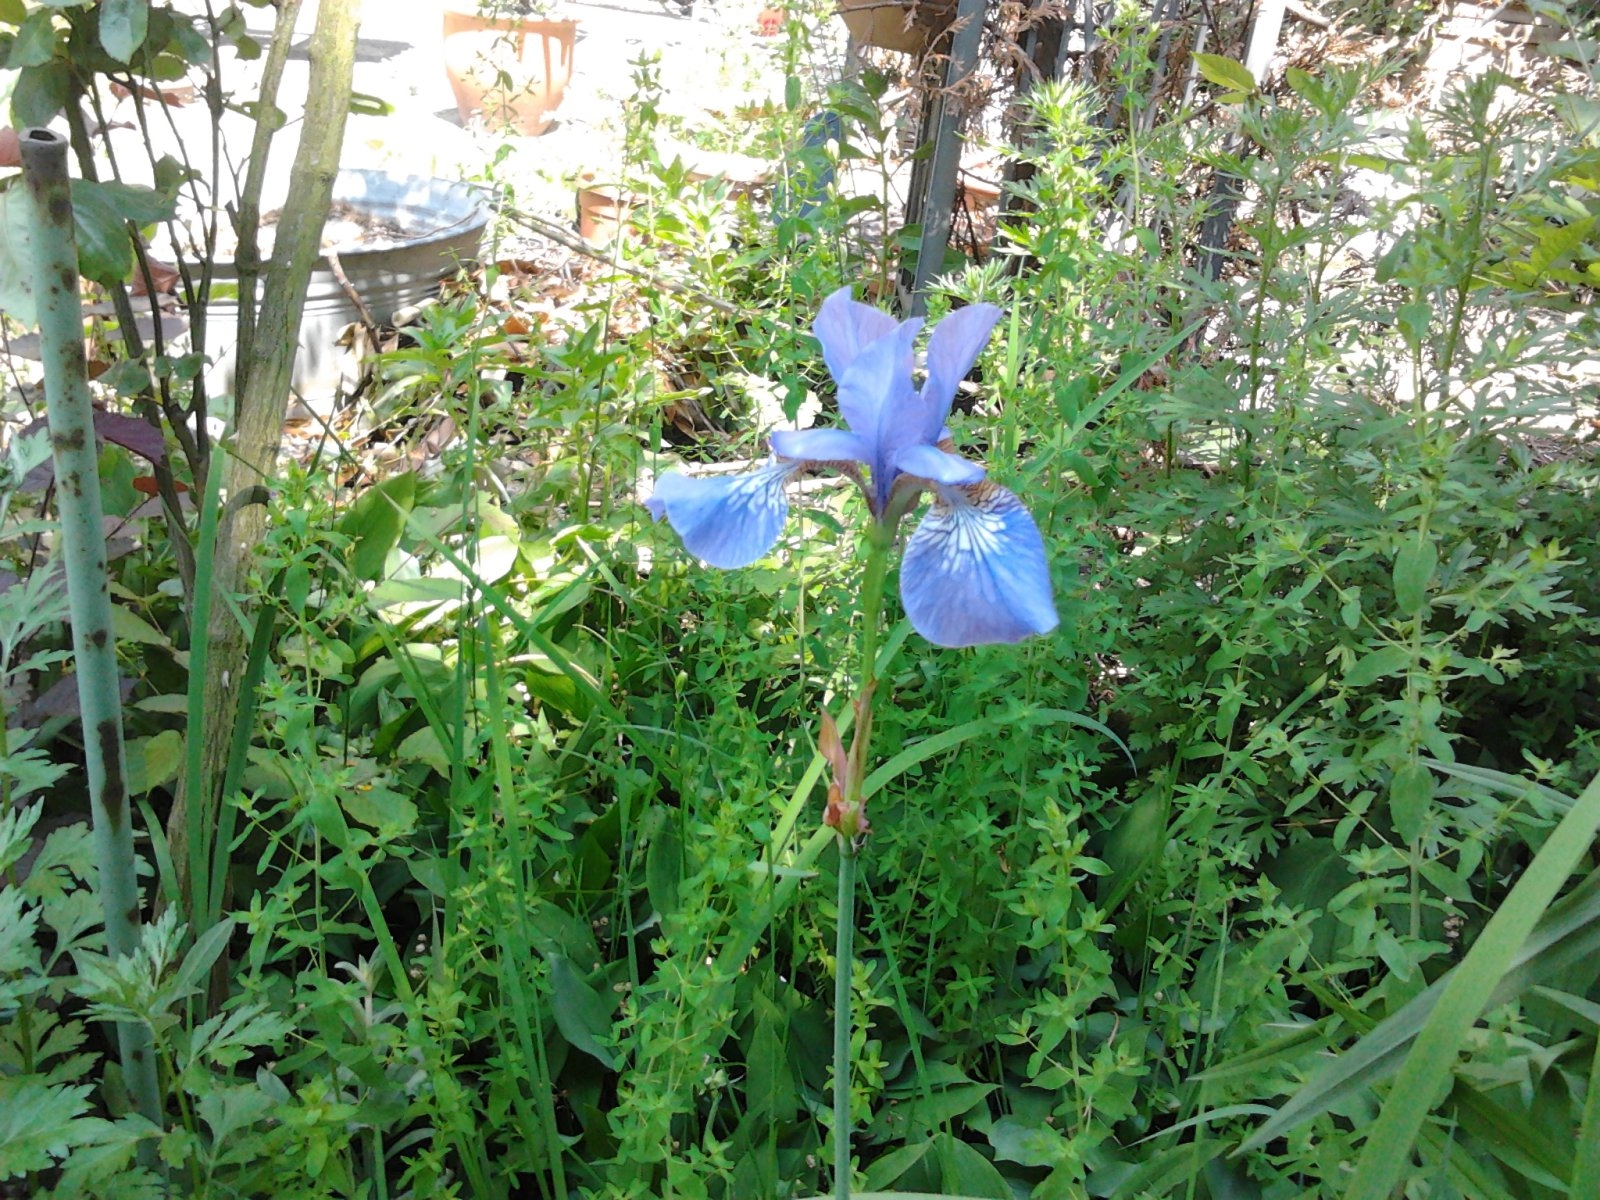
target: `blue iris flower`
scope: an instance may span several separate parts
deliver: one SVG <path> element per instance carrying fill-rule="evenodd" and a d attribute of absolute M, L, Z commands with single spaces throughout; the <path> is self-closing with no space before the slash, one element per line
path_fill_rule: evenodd
<path fill-rule="evenodd" d="M 836 468 L 860 485 L 874 521 L 891 533 L 925 490 L 933 502 L 905 547 L 900 576 L 901 599 L 913 627 L 933 644 L 950 647 L 1016 642 L 1058 625 L 1043 542 L 1029 513 L 1014 494 L 987 479 L 983 467 L 954 453 L 946 423 L 958 384 L 971 368 L 1001 314 L 995 306 L 975 303 L 939 321 L 927 340 L 925 377 L 919 388 L 914 381 L 914 340 L 923 322 L 901 321 L 851 298 L 847 287 L 826 298 L 812 327 L 837 386 L 838 406 L 848 427 L 779 432 L 771 437 L 772 458 L 751 472 L 692 478 L 673 471 L 661 477 L 646 505 L 657 521 L 665 516 L 692 554 L 716 568 L 738 568 L 760 559 L 780 537 L 788 511 L 785 486 L 793 477 L 818 468 Z"/>

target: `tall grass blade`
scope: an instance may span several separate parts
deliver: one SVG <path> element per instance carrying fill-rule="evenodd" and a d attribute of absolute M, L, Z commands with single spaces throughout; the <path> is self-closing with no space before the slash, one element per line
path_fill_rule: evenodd
<path fill-rule="evenodd" d="M 1533 958 L 1543 954 L 1546 965 L 1566 959 L 1577 949 L 1572 942 L 1593 931 L 1596 923 L 1594 876 L 1551 915 L 1557 919 L 1541 923 L 1557 894 L 1588 849 L 1600 824 L 1600 780 L 1599 776 L 1585 788 L 1498 909 L 1463 961 L 1439 982 L 1371 1032 L 1297 1093 L 1242 1149 L 1258 1146 L 1321 1112 L 1352 1087 L 1373 1082 L 1392 1070 L 1392 1061 L 1411 1043 L 1398 1077 L 1367 1140 L 1345 1200 L 1386 1200 L 1408 1168 L 1415 1140 L 1452 1074 L 1460 1048 L 1480 1014 L 1491 1004 L 1509 999 L 1503 988 L 1508 982 L 1528 986 Z"/>
<path fill-rule="evenodd" d="M 1241 1153 L 1257 1148 L 1331 1109 L 1343 1097 L 1394 1074 L 1464 962 L 1365 1034 L 1362 1038 L 1315 1073 L 1276 1114 L 1239 1147 Z M 1522 944 L 1518 945 L 1482 1007 L 1487 1009 L 1514 1000 L 1538 981 L 1600 952 L 1600 872 L 1593 872 L 1544 914 Z M 1212 1069 L 1207 1076 L 1226 1077 L 1236 1064 L 1230 1061 Z M 1305 1031 L 1296 1031 L 1291 1042 L 1305 1044 Z"/>

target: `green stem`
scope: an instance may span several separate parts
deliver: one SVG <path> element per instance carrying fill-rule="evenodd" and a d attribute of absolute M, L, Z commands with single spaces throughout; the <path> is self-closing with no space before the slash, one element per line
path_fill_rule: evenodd
<path fill-rule="evenodd" d="M 839 851 L 834 1032 L 834 1200 L 849 1200 L 851 1192 L 851 1054 L 853 949 L 855 914 L 855 885 L 859 852 L 853 840 L 842 836 L 838 840 Z"/>
<path fill-rule="evenodd" d="M 870 739 L 885 580 L 894 540 L 893 528 L 877 520 L 869 528 L 861 594 L 861 659 L 855 734 L 849 756 L 850 768 L 841 784 L 847 821 L 837 839 L 839 853 L 833 1066 L 834 1074 L 834 1200 L 849 1200 L 851 1181 L 851 1044 L 853 955 L 856 878 L 861 839 L 866 831 L 862 796 Z"/>
<path fill-rule="evenodd" d="M 893 547 L 894 533 L 875 521 L 870 528 L 868 536 L 868 548 L 861 593 L 862 633 L 862 653 L 860 675 L 861 695 L 876 679 L 876 660 L 881 630 L 881 613 L 885 581 L 890 553 Z"/>

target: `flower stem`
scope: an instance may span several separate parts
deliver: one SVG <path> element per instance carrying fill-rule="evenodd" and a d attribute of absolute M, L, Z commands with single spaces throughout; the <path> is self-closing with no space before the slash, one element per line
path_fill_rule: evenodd
<path fill-rule="evenodd" d="M 858 712 L 846 779 L 842 781 L 844 813 L 850 814 L 837 839 L 839 849 L 833 1066 L 834 1076 L 834 1200 L 849 1200 L 851 1184 L 851 1051 L 853 955 L 856 875 L 861 842 L 867 829 L 861 792 L 865 777 L 870 737 L 885 580 L 894 539 L 893 530 L 876 521 L 868 529 L 868 545 L 861 590 L 861 659 L 857 695 Z"/>
<path fill-rule="evenodd" d="M 894 534 L 878 522 L 873 522 L 869 528 L 868 547 L 861 592 L 862 633 L 861 640 L 862 654 L 858 695 L 865 695 L 876 679 L 876 660 L 881 629 L 881 615 L 885 580 Z"/>
<path fill-rule="evenodd" d="M 834 1200 L 849 1200 L 851 1192 L 851 1031 L 855 886 L 858 849 L 852 839 L 841 836 L 838 840 L 839 851 L 834 1032 L 833 1079 L 834 1137 Z"/>

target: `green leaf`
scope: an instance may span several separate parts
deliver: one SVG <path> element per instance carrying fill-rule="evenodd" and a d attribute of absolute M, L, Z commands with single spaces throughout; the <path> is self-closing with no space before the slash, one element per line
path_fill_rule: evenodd
<path fill-rule="evenodd" d="M 1364 687 L 1381 679 L 1403 674 L 1409 669 L 1412 659 L 1409 647 L 1396 644 L 1380 646 L 1357 660 L 1343 678 L 1348 687 Z"/>
<path fill-rule="evenodd" d="M 56 34 L 53 21 L 53 14 L 47 9 L 37 9 L 23 20 L 18 28 L 5 64 L 8 69 L 18 70 L 29 67 L 36 67 L 50 62 L 54 56 L 56 45 Z"/>
<path fill-rule="evenodd" d="M 1419 354 L 1428 337 L 1432 318 L 1432 308 L 1427 300 L 1413 300 L 1399 307 L 1396 316 L 1397 324 L 1402 337 L 1413 354 Z"/>
<path fill-rule="evenodd" d="M 948 1192 L 953 1190 L 966 1196 L 988 1200 L 1013 1200 L 1014 1195 L 1010 1187 L 992 1163 L 970 1144 L 947 1133 L 942 1133 L 935 1140 L 935 1150 L 940 1170 L 942 1188 Z"/>
<path fill-rule="evenodd" d="M 29 198 L 19 186 L 0 191 L 0 310 L 24 327 L 34 327 L 37 323 L 36 303 L 32 285 L 31 211 Z"/>
<path fill-rule="evenodd" d="M 1383 1200 L 1393 1192 L 1410 1160 L 1412 1146 L 1431 1109 L 1430 1101 L 1452 1073 L 1463 1042 L 1558 892 L 1588 850 L 1600 823 L 1600 779 L 1597 775 L 1553 831 L 1448 981 L 1409 1055 L 1364 1146 L 1345 1200 Z"/>
<path fill-rule="evenodd" d="M 551 954 L 548 958 L 552 990 L 552 1004 L 557 1025 L 564 1038 L 575 1048 L 593 1057 L 608 1069 L 614 1069 L 617 1063 L 614 1056 L 600 1039 L 610 1040 L 612 1004 L 580 977 L 567 957 Z"/>
<path fill-rule="evenodd" d="M 995 1084 L 964 1082 L 953 1086 L 937 1088 L 925 1094 L 914 1095 L 882 1111 L 870 1128 L 876 1137 L 897 1140 L 920 1133 L 930 1133 L 981 1106 L 995 1089 Z"/>
<path fill-rule="evenodd" d="M 398 792 L 380 785 L 360 786 L 340 793 L 340 803 L 348 817 L 359 824 L 375 830 L 385 839 L 401 838 L 415 829 L 418 819 L 418 811 L 413 801 Z"/>
<path fill-rule="evenodd" d="M 1543 283 L 1543 276 L 1557 267 L 1566 265 L 1586 244 L 1596 224 L 1596 217 L 1590 216 L 1564 225 L 1550 224 L 1542 230 L 1530 255 L 1529 264 L 1538 277 L 1537 282 Z"/>
<path fill-rule="evenodd" d="M 278 1106 L 276 1101 L 255 1085 L 224 1086 L 212 1083 L 196 1104 L 196 1111 L 210 1129 L 214 1143 L 225 1145 L 237 1133 L 269 1117 Z"/>
<path fill-rule="evenodd" d="M 1434 781 L 1432 771 L 1423 763 L 1414 761 L 1407 763 L 1394 773 L 1389 790 L 1389 803 L 1391 816 L 1398 834 L 1408 844 L 1414 843 L 1422 834 L 1425 818 L 1434 796 Z"/>
<path fill-rule="evenodd" d="M 17 25 L 25 20 L 27 13 L 24 0 L 0 0 L 0 22 L 10 25 Z"/>
<path fill-rule="evenodd" d="M 902 1146 L 874 1160 L 865 1172 L 865 1181 L 869 1189 L 895 1183 L 922 1160 L 933 1146 L 932 1140 L 923 1140 L 918 1142 Z"/>
<path fill-rule="evenodd" d="M 45 1170 L 66 1156 L 82 1137 L 83 1115 L 89 1109 L 88 1096 L 92 1089 L 88 1084 L 49 1088 L 30 1076 L 17 1079 L 0 1077 L 0 1179 Z"/>
<path fill-rule="evenodd" d="M 352 539 L 351 568 L 357 580 L 376 581 L 382 577 L 389 552 L 398 544 L 408 514 L 414 507 L 417 481 L 414 473 L 408 472 L 383 481 L 364 492 L 339 524 L 339 531 Z"/>
<path fill-rule="evenodd" d="M 432 894 L 441 899 L 446 899 L 459 884 L 462 872 L 459 863 L 451 858 L 423 858 L 413 857 L 406 860 L 412 877 Z"/>
<path fill-rule="evenodd" d="M 1597 1038 L 1591 1060 L 1585 1100 L 1576 1142 L 1577 1147 L 1568 1196 L 1600 1195 L 1600 1038 Z M 1600 1015 L 1589 1018 L 1600 1023 Z"/>
<path fill-rule="evenodd" d="M 1546 1188 L 1562 1190 L 1571 1174 L 1574 1159 L 1569 1144 L 1556 1141 L 1529 1121 L 1527 1113 L 1496 1102 L 1459 1079 L 1451 1092 L 1454 1112 L 1467 1132 L 1494 1157 L 1520 1175 Z"/>
<path fill-rule="evenodd" d="M 310 594 L 310 572 L 304 561 L 296 561 L 285 568 L 284 581 L 284 599 L 291 612 L 305 612 Z"/>
<path fill-rule="evenodd" d="M 441 742 L 437 732 L 432 725 L 426 725 L 407 736 L 395 749 L 396 758 L 420 762 L 431 768 L 444 778 L 451 777 L 453 764 L 451 757 Z"/>
<path fill-rule="evenodd" d="M 1202 76 L 1209 82 L 1221 88 L 1250 95 L 1257 90 L 1256 80 L 1244 65 L 1226 56 L 1202 53 L 1193 55 L 1193 59 Z"/>
<path fill-rule="evenodd" d="M 1340 619 L 1347 628 L 1353 630 L 1359 627 L 1362 612 L 1361 599 L 1361 588 L 1357 586 L 1349 589 L 1344 595 L 1340 610 Z"/>
<path fill-rule="evenodd" d="M 967 722 L 924 738 L 891 758 L 868 776 L 862 786 L 862 799 L 868 799 L 912 767 L 939 753 L 946 751 L 976 736 L 1034 722 L 1071 724 L 1094 731 L 1116 743 L 1133 763 L 1131 752 L 1116 734 L 1100 722 L 1081 714 L 1059 709 L 1039 709 L 1018 714 L 1011 712 L 1001 713 Z"/>
<path fill-rule="evenodd" d="M 652 836 L 646 855 L 646 891 L 655 912 L 664 915 L 677 912 L 679 904 L 679 887 L 684 865 L 682 841 L 675 823 L 669 819 Z"/>
<path fill-rule="evenodd" d="M 347 848 L 349 841 L 349 829 L 339 805 L 332 796 L 320 791 L 306 799 L 305 812 L 313 827 L 322 837 L 339 849 Z"/>
<path fill-rule="evenodd" d="M 786 1016 L 779 1006 L 764 997 L 757 1001 L 756 1027 L 746 1052 L 746 1092 L 749 1116 L 762 1118 L 762 1130 L 792 1120 L 800 1108 L 801 1100 L 795 1077 L 791 1069 L 787 1048 L 791 1037 Z M 900 1177 L 898 1173 L 880 1178 L 880 1183 L 892 1183 Z"/>
<path fill-rule="evenodd" d="M 224 918 L 196 938 L 194 945 L 188 951 L 176 974 L 176 982 L 180 988 L 200 986 L 226 948 L 236 926 L 234 918 Z"/>
<path fill-rule="evenodd" d="M 1400 1068 L 1400 1072 L 1364 1147 L 1345 1200 L 1383 1200 L 1391 1194 L 1411 1159 L 1410 1151 L 1478 1016 L 1486 1009 L 1513 1000 L 1539 976 L 1591 957 L 1600 943 L 1600 872 L 1594 872 L 1557 905 L 1550 903 L 1588 848 L 1600 823 L 1600 779 L 1593 779 L 1545 842 L 1460 964 L 1322 1068 L 1238 1149 L 1243 1154 L 1281 1136 Z M 1505 775 L 1501 784 L 1509 793 L 1526 783 Z"/>
<path fill-rule="evenodd" d="M 1405 616 L 1415 616 L 1423 610 L 1427 600 L 1427 594 L 1437 566 L 1437 550 L 1432 538 L 1423 533 L 1404 545 L 1395 557 L 1393 568 L 1393 583 L 1398 610 Z"/>
<path fill-rule="evenodd" d="M 173 212 L 173 201 L 150 188 L 114 182 L 102 182 L 74 179 L 71 184 L 80 274 L 85 278 L 106 285 L 127 281 L 133 273 L 133 245 L 127 223 L 142 225 L 168 218 Z"/>
<path fill-rule="evenodd" d="M 1167 807 L 1165 798 L 1157 789 L 1146 792 L 1123 813 L 1107 837 L 1099 857 L 1111 868 L 1109 895 L 1097 900 L 1107 913 L 1114 913 L 1122 900 L 1139 882 L 1148 866 L 1158 858 L 1167 838 Z"/>
<path fill-rule="evenodd" d="M 114 605 L 112 611 L 112 623 L 113 633 L 118 643 L 128 643 L 152 645 L 170 648 L 172 643 L 168 637 L 131 610 L 121 605 Z"/>
<path fill-rule="evenodd" d="M 1381 1022 L 1340 1055 L 1322 1066 L 1239 1150 L 1247 1152 L 1306 1123 L 1397 1071 L 1407 1047 L 1413 1043 L 1459 966 Z M 1511 1002 L 1535 982 L 1600 953 L 1600 872 L 1594 872 L 1542 918 L 1493 991 L 1485 1008 Z M 1307 1050 L 1323 1044 L 1314 1025 L 1295 1032 L 1273 1052 L 1273 1061 L 1281 1060 L 1281 1051 Z M 1515 794 L 1516 776 L 1503 776 L 1508 794 Z M 1225 1077 L 1218 1067 L 1206 1073 L 1207 1077 Z M 1235 1063 L 1247 1064 L 1251 1056 L 1241 1056 Z"/>
<path fill-rule="evenodd" d="M 70 73 L 67 63 L 59 59 L 53 59 L 43 64 L 25 68 L 19 74 L 11 96 L 12 122 L 18 129 L 46 126 L 65 108 L 70 92 Z"/>
<path fill-rule="evenodd" d="M 186 753 L 184 738 L 177 730 L 167 729 L 149 737 L 130 739 L 127 744 L 127 764 L 129 771 L 128 789 L 131 795 L 138 796 L 176 780 Z"/>
<path fill-rule="evenodd" d="M 27 807 L 9 805 L 0 811 L 0 872 L 6 872 L 32 848 L 32 833 L 42 811 L 42 801 Z M 0 936 L 5 933 L 5 923 L 0 921 Z"/>
<path fill-rule="evenodd" d="M 127 63 L 144 43 L 148 31 L 149 13 L 149 0 L 103 0 L 100 12 L 99 28 L 101 44 L 110 56 L 120 62 Z"/>
<path fill-rule="evenodd" d="M 1583 135 L 1592 142 L 1600 125 L 1600 102 L 1572 93 L 1563 93 L 1550 96 L 1548 101 L 1553 109 L 1567 122 L 1573 133 Z"/>
<path fill-rule="evenodd" d="M 1072 1161 L 1073 1155 L 1071 1146 L 1057 1130 L 1043 1124 L 1028 1122 L 1017 1117 L 1008 1115 L 995 1121 L 988 1132 L 988 1138 L 997 1159 L 1014 1162 L 1026 1167 L 1051 1168 Z"/>

